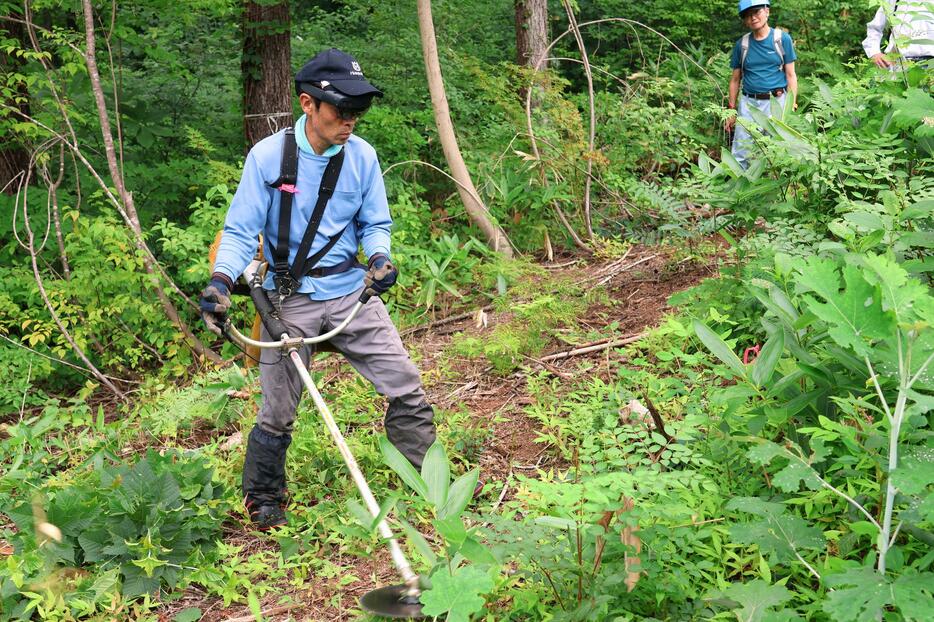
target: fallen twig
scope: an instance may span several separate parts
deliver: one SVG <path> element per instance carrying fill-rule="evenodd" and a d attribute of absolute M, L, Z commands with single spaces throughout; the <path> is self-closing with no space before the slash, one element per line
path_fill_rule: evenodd
<path fill-rule="evenodd" d="M 673 437 L 666 431 L 663 420 L 659 412 L 653 403 L 649 398 L 646 392 L 642 391 L 642 396 L 645 403 L 659 433 L 665 438 L 667 443 L 671 443 L 673 441 Z"/>
<path fill-rule="evenodd" d="M 405 336 L 423 331 L 450 323 L 469 318 L 476 314 L 476 310 L 474 310 L 447 317 L 426 324 L 410 328 L 402 331 L 401 335 Z M 490 310 L 493 306 L 489 305 L 481 308 L 484 311 Z"/>
<path fill-rule="evenodd" d="M 601 343 L 599 342 L 570 350 L 549 355 L 537 360 L 544 362 L 558 360 L 569 357 L 603 350 L 633 343 L 638 341 L 645 337 L 646 333 L 644 332 L 625 338 Z"/>
<path fill-rule="evenodd" d="M 594 286 L 599 286 L 604 284 L 619 274 L 647 261 L 658 257 L 657 253 L 638 260 L 604 277 L 597 282 L 596 282 Z"/>

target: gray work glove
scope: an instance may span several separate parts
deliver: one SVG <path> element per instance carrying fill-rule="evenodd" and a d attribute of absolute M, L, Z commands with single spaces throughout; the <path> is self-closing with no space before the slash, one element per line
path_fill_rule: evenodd
<path fill-rule="evenodd" d="M 229 297 L 230 287 L 226 279 L 222 278 L 215 274 L 212 278 L 207 287 L 203 290 L 199 303 L 202 318 L 207 328 L 212 332 L 218 335 L 222 335 L 222 327 L 226 320 L 226 314 L 232 305 Z"/>
<path fill-rule="evenodd" d="M 368 269 L 364 277 L 365 293 L 370 296 L 378 296 L 387 291 L 395 284 L 398 276 L 398 271 L 386 254 L 378 253 L 369 258 Z"/>

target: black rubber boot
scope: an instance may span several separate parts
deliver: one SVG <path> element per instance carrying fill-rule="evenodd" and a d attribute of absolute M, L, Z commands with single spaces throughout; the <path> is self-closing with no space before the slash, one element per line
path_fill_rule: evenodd
<path fill-rule="evenodd" d="M 243 471 L 242 488 L 246 507 L 254 524 L 262 530 L 287 524 L 284 509 L 287 497 L 285 471 L 286 452 L 291 442 L 291 435 L 273 436 L 255 425 L 248 437 L 247 448 Z"/>

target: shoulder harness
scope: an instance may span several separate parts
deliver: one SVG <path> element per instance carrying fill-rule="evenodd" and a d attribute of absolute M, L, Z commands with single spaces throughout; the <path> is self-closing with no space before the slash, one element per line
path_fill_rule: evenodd
<path fill-rule="evenodd" d="M 296 253 L 295 265 L 290 266 L 288 261 L 293 197 L 296 189 L 298 162 L 298 150 L 294 129 L 290 127 L 285 130 L 279 178 L 268 185 L 280 191 L 280 210 L 276 245 L 272 249 L 274 275 L 273 280 L 281 300 L 295 292 L 305 276 L 321 277 L 346 271 L 359 265 L 355 257 L 334 266 L 315 268 L 316 263 L 333 248 L 346 231 L 346 226 L 332 236 L 322 248 L 309 257 L 308 254 L 316 236 L 328 202 L 335 190 L 346 152 L 343 148 L 329 160 L 322 177 L 315 206 Z"/>

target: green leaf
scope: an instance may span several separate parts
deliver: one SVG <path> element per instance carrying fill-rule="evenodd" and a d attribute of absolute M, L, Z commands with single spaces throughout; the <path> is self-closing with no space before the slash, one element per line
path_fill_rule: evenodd
<path fill-rule="evenodd" d="M 763 555 L 774 554 L 780 562 L 797 562 L 795 553 L 807 549 L 822 549 L 825 544 L 825 538 L 820 530 L 807 524 L 802 518 L 786 513 L 782 504 L 751 498 L 736 498 L 727 503 L 727 509 L 734 509 L 755 514 L 764 518 L 746 523 L 737 523 L 730 526 L 729 531 L 732 540 L 739 544 L 756 544 Z"/>
<path fill-rule="evenodd" d="M 202 618 L 202 609 L 195 607 L 191 607 L 183 610 L 176 614 L 173 619 L 173 622 L 196 622 Z"/>
<path fill-rule="evenodd" d="M 474 563 L 483 564 L 495 564 L 497 560 L 488 548 L 472 537 L 468 536 L 461 545 L 459 552 L 466 558 Z"/>
<path fill-rule="evenodd" d="M 840 345 L 851 349 L 863 356 L 870 356 L 872 349 L 870 341 L 890 336 L 894 328 L 892 318 L 883 312 L 880 299 L 874 287 L 863 278 L 860 268 L 853 265 L 846 265 L 843 270 L 845 288 L 840 292 L 840 281 L 834 262 L 812 256 L 799 271 L 799 283 L 815 292 L 826 301 L 822 303 L 810 297 L 805 298 L 809 309 L 817 316 L 828 324 L 828 334 Z"/>
<path fill-rule="evenodd" d="M 771 441 L 765 441 L 755 445 L 747 451 L 746 455 L 749 460 L 755 464 L 762 466 L 767 466 L 776 456 L 789 457 L 788 451 L 783 447 Z"/>
<path fill-rule="evenodd" d="M 248 606 L 255 619 L 255 622 L 263 622 L 264 618 L 262 615 L 262 608 L 258 599 L 258 598 L 252 589 L 250 589 L 247 596 Z"/>
<path fill-rule="evenodd" d="M 916 301 L 928 295 L 927 288 L 917 280 L 909 278 L 908 272 L 894 260 L 887 257 L 868 254 L 860 257 L 861 262 L 868 268 L 864 276 L 868 282 L 879 287 L 883 297 L 883 311 L 894 311 L 896 318 L 899 322 L 909 322 L 912 315 L 911 308 Z"/>
<path fill-rule="evenodd" d="M 432 522 L 436 530 L 444 539 L 447 544 L 456 550 L 467 538 L 468 534 L 460 517 L 449 517 L 445 519 L 437 519 Z"/>
<path fill-rule="evenodd" d="M 918 219 L 930 216 L 934 210 L 934 199 L 928 199 L 919 201 L 906 208 L 901 215 L 902 220 Z"/>
<path fill-rule="evenodd" d="M 784 350 L 784 335 L 783 331 L 779 329 L 769 339 L 763 347 L 754 364 L 751 374 L 751 379 L 756 386 L 761 387 L 770 380 L 781 356 Z"/>
<path fill-rule="evenodd" d="M 892 482 L 899 491 L 906 494 L 915 495 L 921 494 L 930 486 L 934 485 L 934 448 L 928 447 L 916 447 L 900 458 L 898 466 L 892 473 Z"/>
<path fill-rule="evenodd" d="M 354 499 L 350 499 L 346 501 L 347 508 L 360 525 L 369 530 L 373 518 L 369 511 L 358 501 Z"/>
<path fill-rule="evenodd" d="M 407 541 L 414 545 L 415 549 L 429 565 L 434 566 L 437 561 L 437 555 L 422 534 L 406 521 L 400 518 L 398 520 L 406 536 Z"/>
<path fill-rule="evenodd" d="M 783 469 L 774 475 L 772 481 L 775 486 L 786 492 L 797 492 L 799 489 L 799 483 L 803 481 L 806 487 L 811 490 L 816 490 L 820 488 L 821 484 L 816 473 L 810 466 L 803 463 L 796 458 L 792 458 L 788 465 Z"/>
<path fill-rule="evenodd" d="M 720 336 L 703 323 L 698 320 L 693 320 L 693 327 L 698 337 L 710 351 L 733 371 L 738 377 L 745 378 L 746 369 L 742 362 Z"/>
<path fill-rule="evenodd" d="M 848 570 L 842 574 L 828 576 L 825 580 L 828 586 L 836 589 L 828 593 L 823 608 L 836 622 L 873 622 L 880 618 L 886 607 L 898 607 L 907 622 L 930 620 L 932 596 L 934 592 L 934 573 L 904 574 L 893 582 L 878 573 L 871 566 Z"/>
<path fill-rule="evenodd" d="M 455 569 L 451 574 L 445 565 L 431 575 L 432 588 L 422 593 L 423 613 L 430 616 L 439 616 L 445 613 L 447 622 L 468 622 L 471 616 L 481 610 L 485 602 L 481 595 L 493 590 L 493 582 L 486 571 L 476 566 L 468 566 Z"/>
<path fill-rule="evenodd" d="M 385 463 L 392 468 L 407 485 L 424 499 L 430 501 L 428 489 L 427 485 L 411 463 L 389 440 L 386 436 L 381 436 L 379 440 L 380 448 L 384 457 Z"/>
<path fill-rule="evenodd" d="M 770 585 L 762 580 L 756 580 L 746 583 L 734 584 L 722 591 L 722 595 L 741 604 L 741 609 L 733 610 L 739 622 L 763 622 L 765 615 L 769 609 L 783 604 L 792 598 L 792 593 L 784 587 L 779 585 Z"/>
<path fill-rule="evenodd" d="M 429 448 L 424 459 L 420 475 L 426 484 L 428 493 L 428 499 L 437 510 L 441 509 L 447 501 L 450 482 L 450 473 L 448 460 L 443 446 L 439 441 L 435 441 Z"/>
<path fill-rule="evenodd" d="M 479 477 L 479 469 L 472 469 L 458 478 L 450 488 L 447 501 L 444 506 L 438 513 L 438 517 L 444 519 L 449 517 L 460 516 L 473 496 Z"/>

